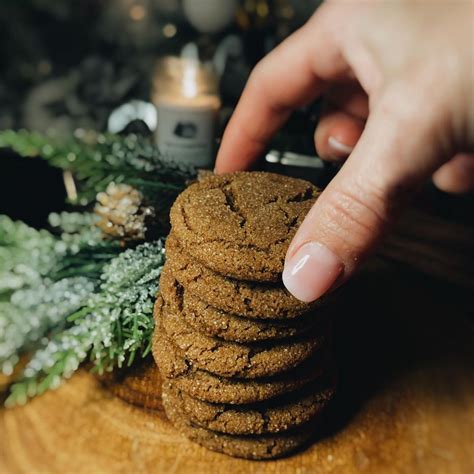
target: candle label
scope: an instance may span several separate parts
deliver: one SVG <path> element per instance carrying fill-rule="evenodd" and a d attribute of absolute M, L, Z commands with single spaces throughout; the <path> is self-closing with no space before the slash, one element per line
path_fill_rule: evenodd
<path fill-rule="evenodd" d="M 167 104 L 158 104 L 157 109 L 157 126 L 156 137 L 158 146 L 165 160 L 190 164 L 199 167 L 212 167 L 214 156 L 214 137 L 216 114 L 216 108 L 199 107 L 195 108 L 175 106 Z"/>

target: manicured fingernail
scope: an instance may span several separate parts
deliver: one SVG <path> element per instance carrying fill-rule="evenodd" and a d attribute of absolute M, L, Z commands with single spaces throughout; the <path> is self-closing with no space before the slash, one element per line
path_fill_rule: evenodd
<path fill-rule="evenodd" d="M 282 276 L 284 284 L 288 291 L 301 301 L 308 302 L 314 301 L 326 293 L 333 285 L 344 269 L 344 265 L 336 255 L 324 245 L 316 242 L 308 242 L 300 247 L 285 263 L 284 271 Z"/>
<path fill-rule="evenodd" d="M 353 151 L 353 147 L 352 147 L 341 142 L 332 136 L 331 135 L 328 139 L 328 143 L 331 148 L 339 154 L 343 154 L 348 155 Z"/>

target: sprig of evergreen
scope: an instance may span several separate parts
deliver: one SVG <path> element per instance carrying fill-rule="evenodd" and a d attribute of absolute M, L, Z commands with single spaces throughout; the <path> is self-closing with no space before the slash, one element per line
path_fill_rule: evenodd
<path fill-rule="evenodd" d="M 137 356 L 145 356 L 150 350 L 153 327 L 153 306 L 165 257 L 161 240 L 125 250 L 118 240 L 107 239 L 95 225 L 97 217 L 91 212 L 51 214 L 49 221 L 49 231 L 39 231 L 0 215 L 0 371 L 11 373 L 22 354 L 28 352 L 30 358 L 23 373 L 12 386 L 6 405 L 24 404 L 29 398 L 59 385 L 62 380 L 72 375 L 82 362 L 89 359 L 94 370 L 100 372 L 131 364 Z M 72 172 L 78 188 L 79 201 L 75 204 L 88 205 L 112 182 L 129 184 L 141 192 L 149 205 L 154 205 L 157 215 L 166 214 L 175 197 L 196 174 L 192 168 L 183 168 L 163 159 L 155 146 L 146 139 L 134 136 L 123 137 L 78 131 L 70 140 L 24 131 L 0 131 L 0 147 L 8 147 L 25 157 L 40 157 L 55 167 Z"/>
<path fill-rule="evenodd" d="M 126 364 L 130 365 L 137 356 L 145 357 L 150 350 L 153 327 L 153 307 L 158 287 L 158 282 L 165 259 L 163 242 L 160 240 L 153 243 L 145 243 L 134 249 L 127 250 L 111 261 L 105 268 L 101 278 L 100 291 L 90 297 L 86 305 L 68 318 L 73 325 L 57 334 L 32 356 L 24 371 L 23 378 L 12 386 L 10 395 L 6 402 L 7 406 L 25 403 L 31 397 L 58 386 L 62 380 L 71 376 L 83 361 L 89 357 L 94 370 L 101 373 Z"/>
<path fill-rule="evenodd" d="M 34 285 L 51 272 L 58 262 L 58 255 L 57 241 L 52 234 L 44 230 L 36 230 L 21 222 L 15 221 L 4 215 L 0 215 L 0 294 L 10 292 L 30 285 Z"/>
<path fill-rule="evenodd" d="M 85 275 L 90 278 L 99 277 L 104 265 L 123 250 L 119 242 L 115 240 L 104 239 L 100 229 L 94 225 L 99 218 L 93 213 L 64 212 L 50 214 L 48 218 L 52 231 L 58 234 L 59 239 L 55 248 L 57 253 L 62 257 L 51 270 L 48 276 L 56 280 L 68 277 Z"/>
<path fill-rule="evenodd" d="M 110 134 L 100 134 L 78 130 L 73 137 L 66 139 L 23 130 L 18 131 L 6 130 L 0 132 L 0 147 L 6 147 L 25 157 L 41 157 L 54 167 L 71 171 L 77 181 L 79 193 L 79 204 L 86 205 L 93 201 L 97 193 L 104 190 L 110 182 L 120 183 L 124 182 L 137 187 L 145 194 L 152 198 L 158 194 L 175 195 L 183 189 L 186 181 L 195 175 L 195 169 L 175 164 L 169 160 L 164 160 L 158 149 L 148 139 L 134 135 L 124 137 Z"/>
<path fill-rule="evenodd" d="M 33 288 L 15 291 L 8 302 L 0 302 L 0 371 L 6 375 L 10 375 L 19 361 L 20 355 L 37 347 L 43 337 L 50 332 L 57 332 L 66 326 L 66 317 L 73 312 L 78 310 L 88 301 L 95 289 L 95 282 L 88 278 L 80 277 L 62 279 L 56 283 L 46 279 Z"/>
<path fill-rule="evenodd" d="M 122 250 L 118 242 L 103 240 L 100 232 L 93 224 L 95 215 L 87 213 L 64 213 L 50 215 L 51 230 L 59 235 L 44 230 L 38 231 L 21 222 L 16 222 L 5 216 L 0 217 L 0 371 L 8 375 L 12 373 L 22 354 L 35 349 L 41 340 L 66 327 L 66 317 L 83 306 L 98 285 L 98 279 L 105 265 Z"/>
<path fill-rule="evenodd" d="M 63 213 L 50 215 L 50 221 L 60 234 L 58 237 L 45 230 L 36 230 L 19 221 L 14 221 L 7 216 L 0 214 L 0 295 L 9 294 L 13 291 L 38 284 L 46 277 L 52 280 L 58 280 L 65 277 L 85 275 L 89 277 L 98 276 L 102 270 L 103 266 L 121 251 L 120 242 L 103 239 L 100 230 L 91 225 L 94 218 L 92 214 L 85 214 L 71 213 Z M 72 232 L 73 218 L 76 222 L 75 232 Z M 66 224 L 68 229 L 61 227 Z M 80 229 L 78 220 L 81 220 Z"/>

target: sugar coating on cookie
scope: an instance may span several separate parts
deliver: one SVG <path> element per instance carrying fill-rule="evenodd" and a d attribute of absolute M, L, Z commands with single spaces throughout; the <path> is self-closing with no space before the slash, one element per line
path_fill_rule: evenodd
<path fill-rule="evenodd" d="M 287 371 L 299 365 L 313 355 L 316 350 L 320 350 L 328 340 L 328 329 L 321 329 L 316 333 L 310 333 L 304 337 L 295 338 L 277 343 L 252 345 L 236 343 L 208 336 L 198 332 L 186 324 L 180 312 L 172 309 L 166 302 L 161 311 L 161 323 L 167 335 L 181 351 L 185 358 L 197 367 L 223 377 L 255 378 L 268 376 Z"/>
<path fill-rule="evenodd" d="M 217 309 L 186 290 L 178 282 L 166 264 L 160 277 L 160 293 L 168 305 L 172 306 L 175 311 L 180 311 L 185 322 L 199 332 L 226 340 L 244 343 L 279 340 L 299 335 L 311 330 L 318 324 L 329 317 L 329 310 L 326 308 L 296 319 L 286 320 L 261 320 L 239 316 Z"/>
<path fill-rule="evenodd" d="M 160 314 L 162 303 L 161 298 L 158 298 L 155 308 L 156 327 L 153 338 L 152 349 L 153 356 L 163 377 L 173 380 L 174 384 L 181 390 L 195 398 L 213 403 L 240 404 L 253 403 L 274 398 L 286 393 L 299 389 L 309 382 L 321 377 L 328 369 L 327 353 L 319 351 L 312 357 L 289 373 L 285 373 L 270 377 L 264 377 L 256 379 L 228 378 L 219 376 L 198 368 L 185 358 L 181 351 L 177 348 L 167 336 L 160 322 Z"/>
<path fill-rule="evenodd" d="M 302 390 L 288 394 L 273 400 L 242 407 L 233 405 L 220 404 L 204 402 L 188 395 L 175 386 L 172 382 L 168 381 L 163 384 L 163 395 L 181 407 L 184 415 L 194 423 L 204 428 L 223 433 L 237 435 L 252 435 L 284 432 L 311 421 L 316 422 L 315 418 L 321 413 L 331 400 L 334 394 L 334 382 L 323 378 L 323 383 L 311 383 Z"/>
<path fill-rule="evenodd" d="M 328 301 L 332 298 L 331 294 L 323 297 L 311 303 L 305 303 L 297 299 L 281 284 L 257 283 L 227 278 L 211 270 L 198 262 L 185 252 L 176 236 L 172 232 L 167 239 L 166 244 L 167 264 L 177 281 L 188 291 L 214 307 L 232 314 L 259 319 L 288 319 L 301 317 L 305 315 L 311 310 L 315 311 L 325 306 Z"/>
<path fill-rule="evenodd" d="M 316 187 L 307 181 L 265 172 L 238 172 L 219 176 L 211 176 L 188 187 L 176 200 L 171 210 L 170 216 L 173 230 L 187 252 L 201 263 L 218 273 L 243 280 L 276 282 L 280 280 L 286 252 L 297 229 L 316 200 L 320 192 Z"/>
<path fill-rule="evenodd" d="M 211 450 L 237 457 L 249 459 L 271 459 L 281 457 L 294 451 L 305 444 L 315 432 L 315 426 L 308 424 L 301 428 L 289 432 L 265 435 L 243 436 L 227 435 L 203 428 L 193 423 L 184 413 L 183 407 L 165 392 L 163 398 L 163 403 L 167 416 L 176 428 L 189 439 Z"/>

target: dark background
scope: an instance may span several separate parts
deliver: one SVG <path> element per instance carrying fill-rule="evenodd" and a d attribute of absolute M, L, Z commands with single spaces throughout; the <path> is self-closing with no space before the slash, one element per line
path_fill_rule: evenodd
<path fill-rule="evenodd" d="M 200 53 L 205 57 L 211 55 L 222 39 L 229 34 L 239 35 L 244 46 L 243 53 L 237 60 L 228 62 L 220 87 L 224 105 L 221 120 L 221 130 L 236 103 L 251 69 L 260 58 L 306 20 L 319 2 L 298 0 L 261 0 L 243 1 L 233 22 L 221 32 L 210 35 L 199 33 L 188 21 L 179 0 L 66 0 L 60 2 L 53 0 L 4 0 L 0 6 L 0 129 L 19 128 L 70 135 L 77 127 L 105 131 L 108 117 L 115 108 L 132 99 L 150 100 L 150 79 L 157 56 L 177 53 L 183 45 L 191 41 L 199 45 Z M 8 150 L 0 150 L 0 211 L 37 227 L 44 226 L 49 212 L 65 209 L 65 194 L 61 172 L 49 167 L 39 159 L 21 159 Z M 319 109 L 317 104 L 298 111 L 272 145 L 277 148 L 314 155 L 312 137 Z M 474 200 L 472 196 L 447 196 L 428 183 L 416 204 L 430 212 L 448 219 L 472 223 Z M 322 185 L 337 171 L 330 167 L 322 174 L 313 172 L 314 181 Z M 295 172 L 308 176 L 312 171 L 279 167 L 277 171 L 291 174 Z M 131 124 L 127 131 L 149 132 L 140 124 Z M 173 25 L 176 32 L 171 38 L 164 34 L 167 25 Z M 136 7 L 143 17 L 138 20 L 132 18 Z"/>

